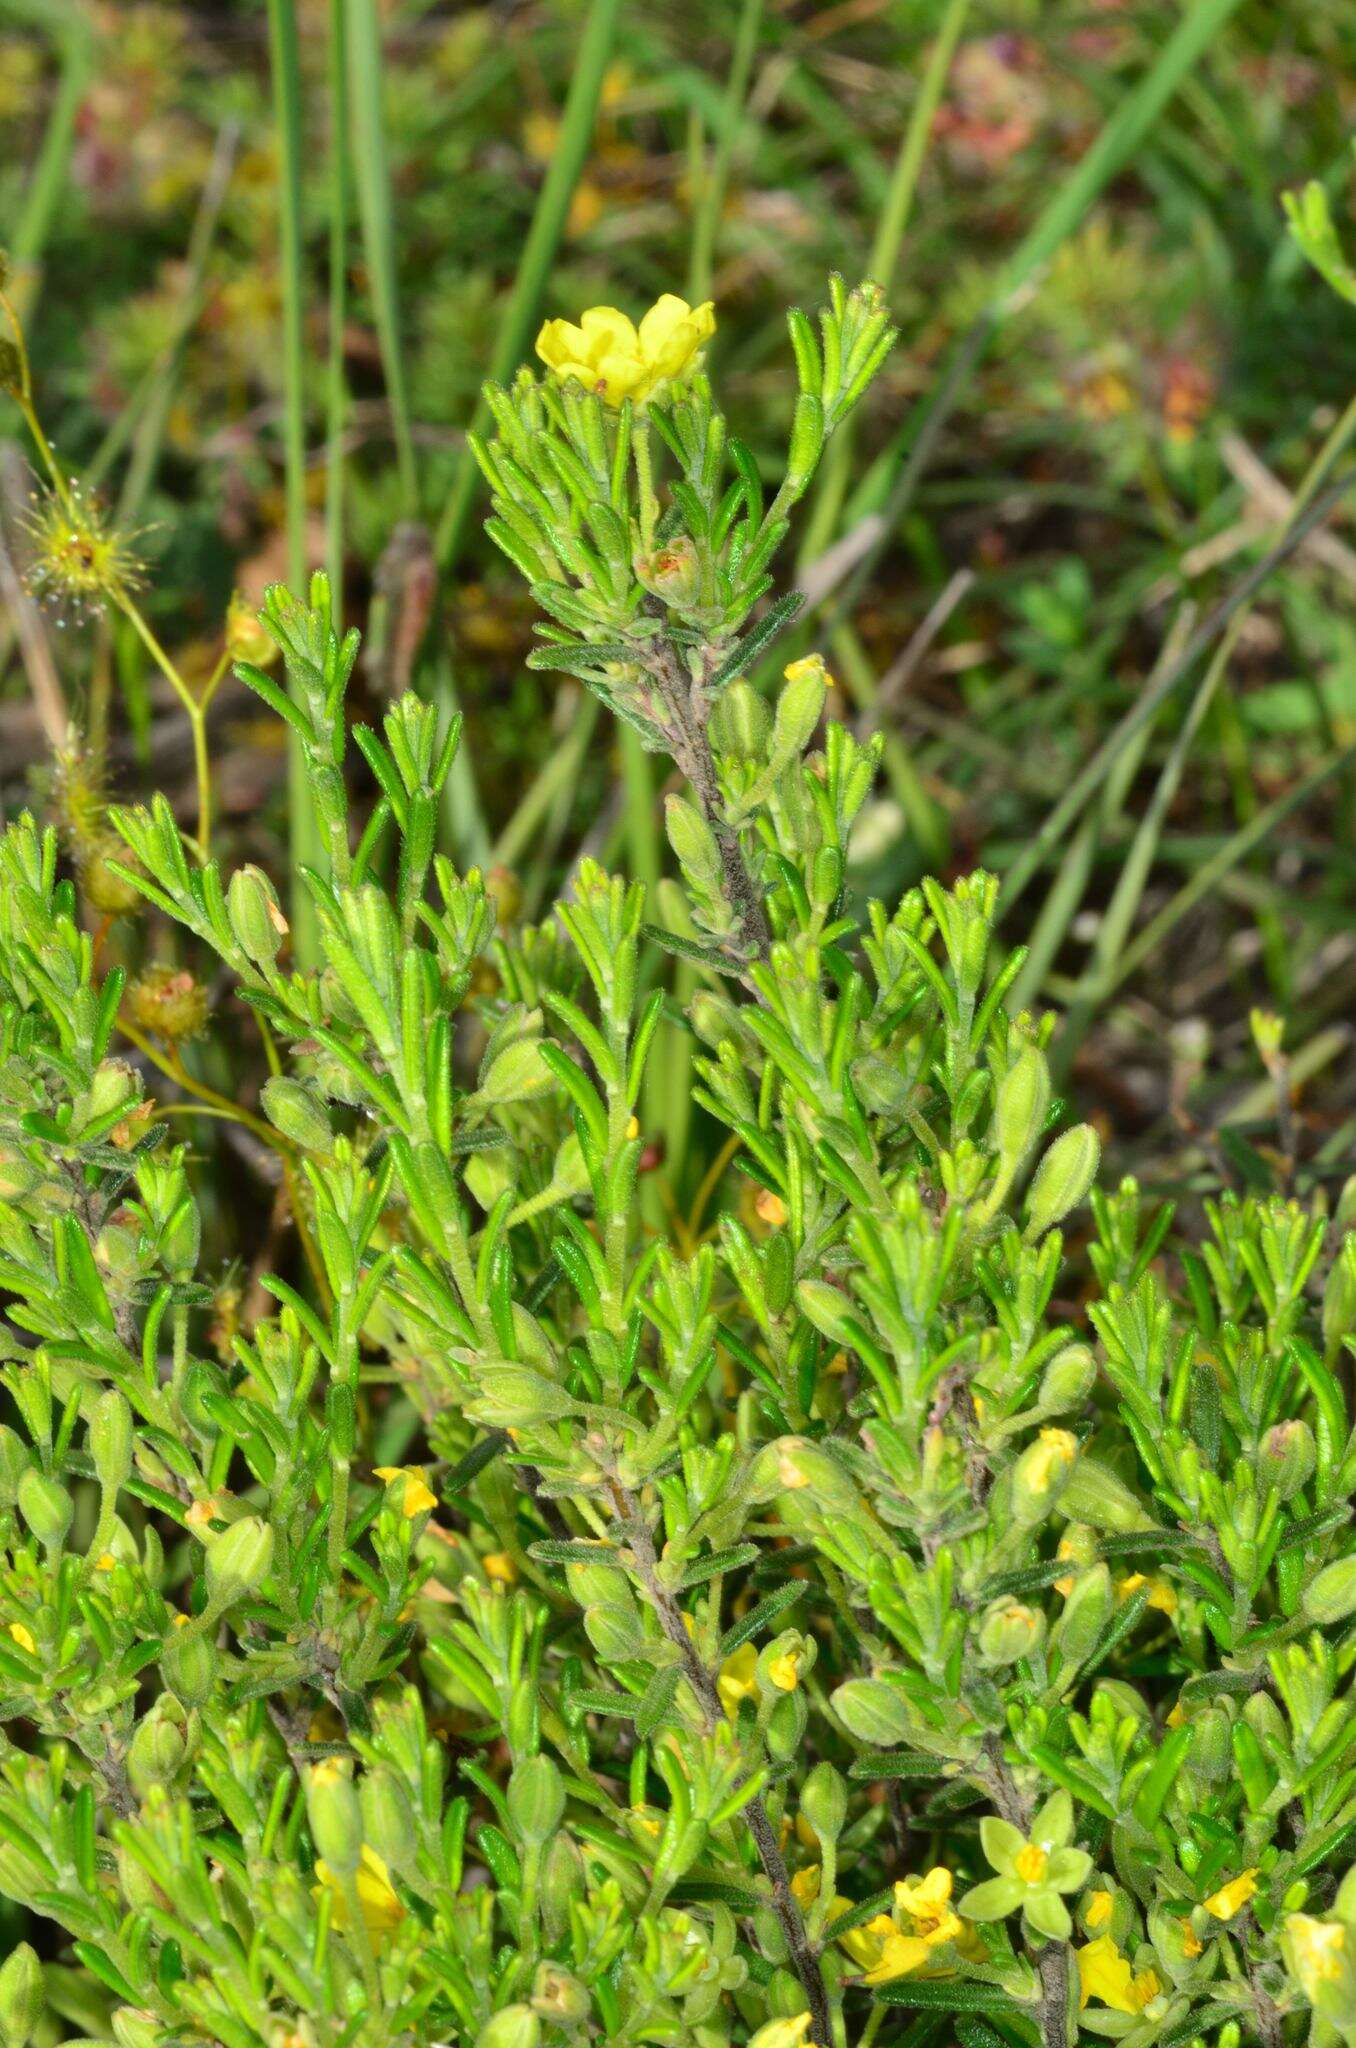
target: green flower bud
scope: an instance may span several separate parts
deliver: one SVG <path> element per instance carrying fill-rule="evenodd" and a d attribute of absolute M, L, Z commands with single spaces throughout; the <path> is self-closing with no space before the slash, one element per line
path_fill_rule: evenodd
<path fill-rule="evenodd" d="M 223 1607 L 257 1589 L 266 1577 L 271 1563 L 274 1544 L 273 1530 L 258 1517 L 246 1516 L 213 1539 L 206 1551 L 205 1572 L 209 1599 L 215 1607 Z"/>
<path fill-rule="evenodd" d="M 119 2048 L 156 2048 L 162 2037 L 161 2026 L 150 2014 L 135 2007 L 122 2006 L 115 2009 L 111 2017 L 112 2032 Z"/>
<path fill-rule="evenodd" d="M 1001 1161 L 1012 1172 L 1018 1168 L 1040 1135 L 1049 1110 L 1051 1091 L 1048 1064 L 1043 1053 L 1035 1045 L 1028 1045 L 1004 1075 L 997 1088 L 993 1121 L 993 1135 Z"/>
<path fill-rule="evenodd" d="M 552 1077 L 541 1056 L 541 1040 L 533 1035 L 525 1035 L 507 1044 L 495 1056 L 481 1078 L 478 1093 L 484 1101 L 494 1104 L 507 1104 L 542 1094 L 554 1085 Z"/>
<path fill-rule="evenodd" d="M 0 1966 L 0 2036 L 5 2048 L 25 2048 L 41 2016 L 45 2002 L 43 1973 L 37 1954 L 27 1942 L 19 1942 Z"/>
<path fill-rule="evenodd" d="M 800 1797 L 800 1810 L 821 1840 L 836 1841 L 846 1823 L 848 1807 L 848 1795 L 846 1782 L 838 1771 L 827 1761 L 822 1761 L 813 1767 L 804 1782 Z"/>
<path fill-rule="evenodd" d="M 272 882 L 256 865 L 246 865 L 235 872 L 227 889 L 227 909 L 234 936 L 248 959 L 257 966 L 267 969 L 276 962 L 283 938 L 289 929 Z"/>
<path fill-rule="evenodd" d="M 539 1896 L 547 1939 L 554 1944 L 569 1926 L 573 1902 L 582 1895 L 585 1882 L 583 1860 L 568 1831 L 561 1830 L 547 1845 L 539 1885 Z"/>
<path fill-rule="evenodd" d="M 359 1866 L 363 1844 L 363 1823 L 358 1793 L 346 1762 L 328 1757 L 307 1772 L 305 1791 L 308 1823 L 317 1856 L 337 1878 L 352 1876 Z"/>
<path fill-rule="evenodd" d="M 765 701 L 744 678 L 730 684 L 715 701 L 710 720 L 710 736 L 713 749 L 718 756 L 730 756 L 761 764 L 767 756 L 771 732 L 771 718 Z"/>
<path fill-rule="evenodd" d="M 1187 1770 L 1207 1783 L 1220 1783 L 1233 1775 L 1234 1763 L 1230 1719 L 1221 1707 L 1208 1706 L 1192 1716 L 1193 1742 L 1187 1761 Z"/>
<path fill-rule="evenodd" d="M 187 1635 L 176 1629 L 167 1640 L 160 1659 L 162 1675 L 177 1697 L 191 1709 L 205 1706 L 215 1690 L 219 1666 L 219 1656 L 215 1646 L 206 1634 Z"/>
<path fill-rule="evenodd" d="M 538 2048 L 541 2041 L 541 2021 L 528 2004 L 515 2003 L 496 2013 L 476 2037 L 475 2048 Z"/>
<path fill-rule="evenodd" d="M 700 563 L 693 542 L 685 535 L 680 535 L 670 542 L 662 544 L 647 554 L 637 554 L 633 561 L 634 574 L 642 586 L 670 607 L 684 608 L 693 604 L 699 595 L 700 581 Z"/>
<path fill-rule="evenodd" d="M 1041 1646 L 1046 1632 L 1046 1621 L 1043 1613 L 1015 1599 L 1003 1597 L 990 1603 L 981 1617 L 978 1635 L 978 1650 L 982 1662 L 994 1668 L 1013 1663 L 1031 1655 Z"/>
<path fill-rule="evenodd" d="M 588 1988 L 572 1973 L 555 1963 L 543 1962 L 538 1966 L 533 1982 L 531 2004 L 533 2011 L 552 2024 L 563 2026 L 578 2025 L 588 2018 L 592 2006 Z"/>
<path fill-rule="evenodd" d="M 708 885 L 718 884 L 722 877 L 720 854 L 713 832 L 695 806 L 679 796 L 671 795 L 666 799 L 665 820 L 668 839 L 683 872 L 690 880 Z"/>
<path fill-rule="evenodd" d="M 1059 1352 L 1044 1370 L 1039 1391 L 1039 1406 L 1047 1412 L 1065 1411 L 1081 1405 L 1092 1388 L 1096 1375 L 1096 1364 L 1089 1346 L 1075 1342 Z"/>
<path fill-rule="evenodd" d="M 1084 1454 L 1071 1474 L 1060 1500 L 1061 1512 L 1080 1522 L 1090 1524 L 1095 1528 L 1122 1533 L 1132 1533 L 1152 1526 L 1152 1519 L 1138 1498 L 1109 1467 L 1094 1457 Z"/>
<path fill-rule="evenodd" d="M 564 1813 L 566 1797 L 562 1777 L 555 1763 L 545 1754 L 524 1759 L 513 1769 L 507 1792 L 507 1804 L 510 1820 L 521 1838 L 531 1847 L 540 1847 L 557 1831 Z"/>
<path fill-rule="evenodd" d="M 466 1414 L 491 1427 L 511 1428 L 558 1420 L 573 1412 L 576 1404 L 558 1384 L 527 1366 L 506 1365 L 482 1365 L 478 1370 L 479 1390 L 474 1400 L 466 1403 Z"/>
<path fill-rule="evenodd" d="M 161 1696 L 137 1727 L 127 1753 L 127 1771 L 134 1791 L 143 1801 L 154 1786 L 170 1787 L 174 1783 L 189 1752 L 190 1740 L 195 1734 L 184 1708 L 174 1694 L 166 1693 Z"/>
<path fill-rule="evenodd" d="M 88 1427 L 88 1440 L 91 1457 L 101 1489 L 109 1496 L 115 1495 L 125 1483 L 132 1470 L 133 1426 L 131 1410 L 123 1394 L 110 1388 L 95 1401 Z"/>
<path fill-rule="evenodd" d="M 1084 1124 L 1070 1129 L 1055 1140 L 1041 1160 L 1027 1197 L 1027 1238 L 1040 1238 L 1084 1200 L 1094 1181 L 1100 1160 L 1100 1141 L 1091 1126 Z"/>
<path fill-rule="evenodd" d="M 784 686 L 777 701 L 771 751 L 773 762 L 788 763 L 798 758 L 811 741 L 823 712 L 827 685 L 825 665 L 821 656 L 815 654 L 789 664 L 784 673 Z"/>
<path fill-rule="evenodd" d="M 1058 1648 L 1066 1665 L 1077 1665 L 1085 1660 L 1100 1637 L 1114 1609 L 1114 1593 L 1109 1568 L 1103 1563 L 1091 1567 L 1078 1574 L 1052 1638 L 1053 1645 Z"/>
<path fill-rule="evenodd" d="M 1344 1237 L 1330 1270 L 1323 1297 L 1321 1322 L 1325 1349 L 1330 1356 L 1335 1353 L 1344 1338 L 1356 1330 L 1356 1232 Z"/>
<path fill-rule="evenodd" d="M 59 1481 L 30 1466 L 22 1475 L 17 1491 L 19 1509 L 30 1530 L 45 1549 L 57 1549 L 62 1543 L 73 1519 L 73 1504 L 69 1494 Z"/>
<path fill-rule="evenodd" d="M 770 1499 L 790 1493 L 804 1493 L 807 1501 L 826 1511 L 844 1512 L 856 1510 L 859 1501 L 858 1490 L 842 1465 L 833 1455 L 805 1437 L 788 1436 L 776 1440 L 759 1451 L 750 1469 L 750 1491 L 755 1498 Z"/>
<path fill-rule="evenodd" d="M 40 1185 L 42 1178 L 41 1170 L 20 1150 L 8 1145 L 0 1145 L 0 1201 L 16 1203 L 21 1201 Z"/>
<path fill-rule="evenodd" d="M 84 1123 L 92 1123 L 115 1112 L 121 1115 L 139 1100 L 141 1093 L 140 1077 L 127 1062 L 119 1059 L 106 1059 L 94 1070 L 86 1098 Z"/>
<path fill-rule="evenodd" d="M 1264 1499 L 1268 1488 L 1274 1488 L 1281 1501 L 1288 1501 L 1308 1483 L 1316 1464 L 1316 1447 L 1313 1432 L 1308 1422 L 1300 1417 L 1277 1424 L 1267 1432 L 1259 1448 L 1257 1470 L 1260 1491 Z"/>
<path fill-rule="evenodd" d="M 413 1857 L 418 1845 L 417 1825 L 409 1793 L 402 1778 L 389 1765 L 378 1765 L 365 1772 L 359 1788 L 363 1839 L 388 1866 L 398 1871 Z"/>
<path fill-rule="evenodd" d="M 261 1105 L 270 1123 L 286 1137 L 303 1149 L 327 1155 L 333 1151 L 334 1133 L 328 1116 L 322 1104 L 310 1089 L 294 1080 L 274 1075 L 265 1083 L 261 1096 Z"/>
<path fill-rule="evenodd" d="M 1344 1622 L 1356 1609 L 1356 1553 L 1335 1561 L 1320 1570 L 1304 1590 L 1302 1604 L 1307 1617 L 1320 1626 Z"/>
<path fill-rule="evenodd" d="M 1063 1492 L 1078 1456 L 1078 1442 L 1068 1430 L 1044 1427 L 1022 1453 L 1012 1471 L 1011 1506 L 1014 1519 L 1020 1526 L 1027 1527 L 1043 1518 L 1054 1506 Z"/>

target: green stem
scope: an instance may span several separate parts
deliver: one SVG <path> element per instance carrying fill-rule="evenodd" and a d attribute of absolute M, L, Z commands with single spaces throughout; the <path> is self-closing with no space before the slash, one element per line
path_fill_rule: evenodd
<path fill-rule="evenodd" d="M 381 26 L 375 0 L 347 0 L 349 83 L 358 203 L 371 282 L 372 299 L 391 412 L 399 478 L 406 516 L 416 513 L 418 496 L 405 373 L 400 339 L 394 229 L 382 101 L 383 77 Z"/>
<path fill-rule="evenodd" d="M 344 328 L 346 313 L 347 254 L 347 46 L 345 0 L 331 0 L 329 66 L 330 106 L 330 180 L 328 342 L 326 447 L 326 556 L 335 616 L 342 616 L 344 553 L 344 495 L 345 475 L 343 435 L 347 409 L 347 391 L 344 364 Z"/>

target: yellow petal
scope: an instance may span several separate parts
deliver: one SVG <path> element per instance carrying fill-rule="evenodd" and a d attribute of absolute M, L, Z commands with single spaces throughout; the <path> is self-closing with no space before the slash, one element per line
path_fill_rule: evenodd
<path fill-rule="evenodd" d="M 1205 1910 L 1218 1920 L 1225 1922 L 1234 1917 L 1255 1895 L 1258 1889 L 1257 1871 L 1254 1867 L 1246 1870 L 1204 1901 Z"/>
<path fill-rule="evenodd" d="M 37 1649 L 35 1638 L 24 1623 L 16 1621 L 9 1624 L 8 1632 L 12 1639 L 31 1655 L 36 1655 Z"/>

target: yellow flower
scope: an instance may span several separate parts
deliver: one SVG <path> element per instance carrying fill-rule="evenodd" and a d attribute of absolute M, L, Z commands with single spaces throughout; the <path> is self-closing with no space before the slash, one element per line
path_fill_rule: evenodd
<path fill-rule="evenodd" d="M 406 1520 L 437 1506 L 437 1498 L 427 1486 L 422 1472 L 418 1467 L 391 1467 L 375 1468 L 375 1475 L 389 1486 L 399 1479 L 404 1481 L 400 1510 Z"/>
<path fill-rule="evenodd" d="M 726 1714 L 733 1720 L 743 1699 L 756 1697 L 757 1689 L 756 1677 L 757 1653 L 752 1644 L 745 1644 L 724 1661 L 717 1679 L 717 1689 Z"/>
<path fill-rule="evenodd" d="M 1193 1959 L 1199 1956 L 1203 1951 L 1203 1944 L 1187 1920 L 1182 1925 L 1182 1937 L 1183 1953 L 1186 1958 Z"/>
<path fill-rule="evenodd" d="M 811 2022 L 811 2015 L 808 2010 L 793 2018 L 774 2020 L 761 2027 L 750 2040 L 749 2048 L 798 2048 L 805 2042 Z"/>
<path fill-rule="evenodd" d="M 1092 1894 L 1086 1910 L 1085 1919 L 1087 1927 L 1094 1931 L 1105 1926 L 1111 1917 L 1113 1908 L 1112 1894 L 1105 1890 L 1098 1890 Z"/>
<path fill-rule="evenodd" d="M 24 1623 L 16 1621 L 9 1624 L 8 1632 L 12 1639 L 31 1655 L 36 1655 L 37 1649 L 35 1638 Z"/>
<path fill-rule="evenodd" d="M 1076 1950 L 1080 1987 L 1080 2009 L 1094 1999 L 1119 2012 L 1137 2016 L 1159 1991 L 1159 1981 L 1155 1972 L 1150 1968 L 1136 1975 L 1127 1959 L 1122 1956 L 1109 1936 L 1102 1937 Z"/>
<path fill-rule="evenodd" d="M 864 1924 L 849 1930 L 837 1937 L 840 1945 L 854 1962 L 865 1971 L 875 1967 L 881 1959 L 886 1941 L 898 1933 L 893 1920 L 888 1914 L 879 1914 Z M 853 1902 L 835 1897 L 833 1904 L 834 1915 L 847 1911 Z"/>
<path fill-rule="evenodd" d="M 377 1936 L 393 1930 L 405 1916 L 405 1909 L 390 1882 L 387 1864 L 365 1843 L 354 1882 L 359 1910 L 369 1934 Z M 343 1887 L 325 1862 L 321 1860 L 315 1865 L 318 1882 L 313 1894 L 318 1897 L 322 1889 L 330 1891 L 334 1896 L 333 1924 L 342 1929 L 348 1925 L 348 1903 Z"/>
<path fill-rule="evenodd" d="M 835 687 L 835 681 L 832 675 L 828 672 L 822 655 L 816 652 L 792 661 L 783 668 L 783 680 L 793 683 L 806 676 L 816 675 L 821 676 L 826 689 Z"/>
<path fill-rule="evenodd" d="M 664 293 L 637 326 L 615 307 L 599 306 L 585 311 L 577 325 L 564 320 L 548 320 L 537 335 L 536 353 L 561 382 L 574 379 L 615 407 L 629 397 L 643 405 L 669 383 L 692 369 L 716 325 L 711 301 L 694 308 L 677 296 Z"/>
<path fill-rule="evenodd" d="M 1313 1990 L 1322 1985 L 1339 1981 L 1344 1971 L 1347 1931 L 1343 1924 L 1295 1913 L 1287 1916 L 1285 1926 L 1290 1958 L 1301 1987 L 1313 2003 Z"/>
<path fill-rule="evenodd" d="M 790 1882 L 790 1889 L 803 1910 L 808 1908 L 818 1896 L 821 1879 L 821 1871 L 818 1864 L 806 1866 L 793 1875 Z"/>
<path fill-rule="evenodd" d="M 483 1555 L 480 1561 L 487 1575 L 491 1580 L 506 1584 L 514 1584 L 518 1575 L 516 1566 L 511 1554 L 504 1552 L 493 1552 Z"/>
<path fill-rule="evenodd" d="M 1164 1578 L 1156 1575 L 1152 1580 L 1142 1573 L 1133 1573 L 1119 1580 L 1116 1586 L 1118 1602 L 1123 1602 L 1142 1587 L 1149 1586 L 1147 1606 L 1170 1616 L 1176 1612 L 1178 1601 L 1174 1590 Z"/>
<path fill-rule="evenodd" d="M 791 1649 L 770 1660 L 768 1668 L 768 1677 L 777 1688 L 788 1693 L 795 1690 L 798 1684 L 798 1668 L 801 1660 L 799 1650 Z"/>
<path fill-rule="evenodd" d="M 909 1974 L 931 1961 L 931 1944 L 921 1937 L 900 1933 L 891 1926 L 891 1932 L 882 1939 L 878 1961 L 866 1973 L 863 1981 L 870 1985 L 882 1984 Z"/>
<path fill-rule="evenodd" d="M 111 1551 L 103 1551 L 95 1563 L 95 1570 L 105 1573 L 111 1572 L 116 1568 L 117 1560 Z"/>
<path fill-rule="evenodd" d="M 1205 1910 L 1223 1923 L 1231 1919 L 1256 1895 L 1257 1889 L 1257 1871 L 1254 1867 L 1246 1870 L 1204 1901 Z"/>
<path fill-rule="evenodd" d="M 953 1882 L 951 1870 L 937 1865 L 921 1879 L 896 1882 L 894 1889 L 895 1905 L 910 1917 L 919 1933 L 955 1918 L 950 1910 Z"/>
<path fill-rule="evenodd" d="M 1048 1852 L 1037 1843 L 1027 1843 L 1016 1855 L 1014 1861 L 1015 1874 L 1027 1885 L 1039 1884 L 1045 1875 L 1049 1859 Z"/>

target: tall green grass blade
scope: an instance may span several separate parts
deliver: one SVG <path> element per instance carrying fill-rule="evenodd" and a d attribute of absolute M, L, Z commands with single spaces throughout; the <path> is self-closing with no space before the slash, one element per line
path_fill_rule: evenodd
<path fill-rule="evenodd" d="M 59 78 L 20 213 L 8 241 L 8 252 L 15 277 L 14 301 L 30 321 L 36 300 L 35 266 L 39 264 L 66 187 L 75 137 L 77 116 L 89 82 L 93 61 L 92 34 L 83 16 L 72 8 L 61 17 L 58 35 L 61 65 Z M 51 24 L 53 17 L 39 8 L 30 13 L 36 24 Z"/>
<path fill-rule="evenodd" d="M 348 214 L 347 0 L 330 0 L 329 93 L 330 156 L 329 171 L 329 276 L 326 429 L 326 559 L 336 614 L 342 618 L 345 514 L 345 464 L 343 438 L 348 406 L 344 353 L 347 283 Z"/>
<path fill-rule="evenodd" d="M 866 273 L 889 294 L 893 286 L 932 127 L 971 0 L 949 0 L 931 48 L 879 217 Z M 850 416 L 829 448 L 819 476 L 801 550 L 802 564 L 814 559 L 827 547 L 836 530 L 851 471 L 854 421 Z"/>
<path fill-rule="evenodd" d="M 703 170 L 696 197 L 692 227 L 688 279 L 688 302 L 698 304 L 710 295 L 716 237 L 727 187 L 734 135 L 746 98 L 763 15 L 763 0 L 742 0 L 722 106 L 727 117 L 718 128 L 712 152 Z"/>
<path fill-rule="evenodd" d="M 306 584 L 305 413 L 303 317 L 305 302 L 301 175 L 303 143 L 299 40 L 295 0 L 267 0 L 270 60 L 279 147 L 279 224 L 283 309 L 284 455 L 288 574 L 293 591 L 303 595 Z M 288 730 L 288 771 L 290 914 L 295 959 L 304 970 L 314 964 L 319 949 L 314 904 L 302 878 L 303 866 L 319 864 L 320 840 L 300 741 Z"/>
<path fill-rule="evenodd" d="M 417 484 L 399 320 L 394 227 L 383 106 L 383 57 L 380 20 L 375 0 L 346 0 L 350 111 L 355 184 L 393 430 L 402 495 L 408 516 L 417 510 Z"/>

